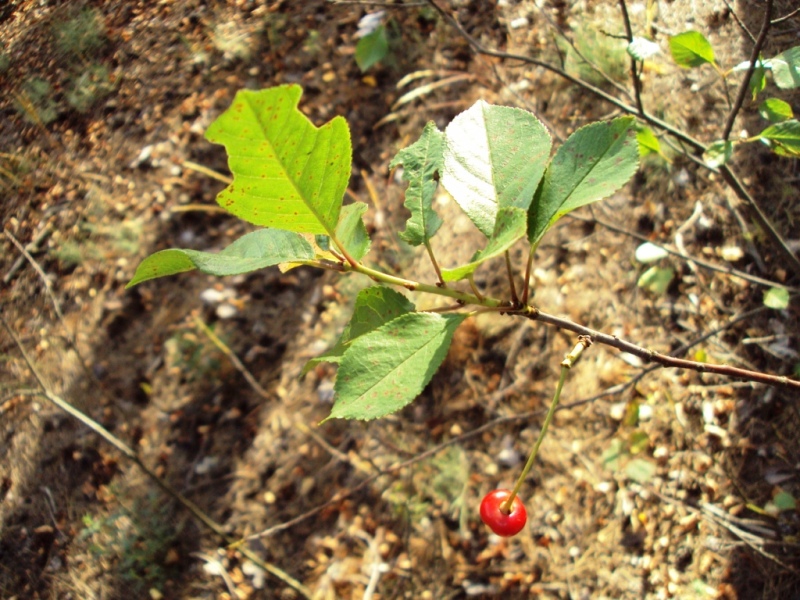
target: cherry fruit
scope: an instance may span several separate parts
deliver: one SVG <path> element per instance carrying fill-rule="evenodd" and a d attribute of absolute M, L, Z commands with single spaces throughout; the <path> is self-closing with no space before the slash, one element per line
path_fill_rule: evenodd
<path fill-rule="evenodd" d="M 497 535 L 507 537 L 517 535 L 524 527 L 527 520 L 527 511 L 519 496 L 514 496 L 510 511 L 504 512 L 506 502 L 511 494 L 511 490 L 497 489 L 488 493 L 483 499 L 480 506 L 480 515 L 483 522 Z"/>

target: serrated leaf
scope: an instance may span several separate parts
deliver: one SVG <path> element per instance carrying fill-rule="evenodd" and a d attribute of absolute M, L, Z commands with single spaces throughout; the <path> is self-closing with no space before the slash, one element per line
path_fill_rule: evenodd
<path fill-rule="evenodd" d="M 488 237 L 492 235 L 498 210 L 503 207 L 528 208 L 544 171 L 551 147 L 551 138 L 543 125 L 533 114 L 516 108 L 489 105 L 479 100 L 474 106 L 458 115 L 446 128 L 442 184 L 481 232 Z"/>
<path fill-rule="evenodd" d="M 434 236 L 443 222 L 432 208 L 432 201 L 438 184 L 436 176 L 442 173 L 443 163 L 444 135 L 433 123 L 428 121 L 418 141 L 399 152 L 388 167 L 393 168 L 403 164 L 403 180 L 410 182 L 405 193 L 405 207 L 412 213 L 406 224 L 406 230 L 400 233 L 400 237 L 412 246 L 419 246 Z"/>
<path fill-rule="evenodd" d="M 352 258 L 359 261 L 368 253 L 370 246 L 370 239 L 362 218 L 368 207 L 364 202 L 356 202 L 345 206 L 341 210 L 340 220 L 337 226 L 336 231 L 337 238 L 343 245 Z"/>
<path fill-rule="evenodd" d="M 640 156 L 645 156 L 651 153 L 661 154 L 660 142 L 651 129 L 647 127 L 637 127 L 636 132 L 636 137 L 639 147 L 639 152 Z"/>
<path fill-rule="evenodd" d="M 700 32 L 694 31 L 688 31 L 671 37 L 669 41 L 670 49 L 673 58 L 678 65 L 684 68 L 691 68 L 700 66 L 707 63 L 715 63 L 715 58 L 713 48 L 706 38 Z"/>
<path fill-rule="evenodd" d="M 419 313 L 415 312 L 400 316 L 379 328 L 355 339 L 345 353 L 340 363 L 335 386 L 336 400 L 329 418 L 343 418 L 367 420 L 378 418 L 399 410 L 408 404 L 422 392 L 446 356 L 456 328 L 467 316 L 462 314 Z"/>
<path fill-rule="evenodd" d="M 709 167 L 716 168 L 728 163 L 733 155 L 733 144 L 728 140 L 718 140 L 709 145 L 703 155 L 703 160 Z"/>
<path fill-rule="evenodd" d="M 779 123 L 794 118 L 792 107 L 785 101 L 775 98 L 768 98 L 759 105 L 759 114 L 765 119 L 773 123 Z"/>
<path fill-rule="evenodd" d="M 800 46 L 796 46 L 777 55 L 769 61 L 774 79 L 777 86 L 782 89 L 794 89 L 800 87 Z"/>
<path fill-rule="evenodd" d="M 767 140 L 770 146 L 775 153 L 785 156 L 791 156 L 796 157 L 800 156 L 800 121 L 792 119 L 771 125 L 762 131 L 759 135 L 762 140 Z"/>
<path fill-rule="evenodd" d="M 226 146 L 228 161 L 234 182 L 217 195 L 217 202 L 228 211 L 251 223 L 303 233 L 330 234 L 335 230 L 350 173 L 352 152 L 348 125 L 342 117 L 336 117 L 320 128 L 316 127 L 296 108 L 303 90 L 297 85 L 285 85 L 258 91 L 242 90 L 237 93 L 231 107 L 212 123 L 206 133 L 207 140 Z"/>
<path fill-rule="evenodd" d="M 628 478 L 642 485 L 647 483 L 655 476 L 657 469 L 655 464 L 647 460 L 638 458 L 632 460 L 625 465 L 624 472 Z"/>
<path fill-rule="evenodd" d="M 385 25 L 379 25 L 374 31 L 360 38 L 356 45 L 355 56 L 356 63 L 362 72 L 364 72 L 387 56 L 389 47 Z"/>
<path fill-rule="evenodd" d="M 500 256 L 526 234 L 527 224 L 527 213 L 524 209 L 509 207 L 499 209 L 496 220 L 495 229 L 490 240 L 484 249 L 476 253 L 468 264 L 452 269 L 442 269 L 442 278 L 446 281 L 456 281 L 468 277 L 485 261 Z"/>
<path fill-rule="evenodd" d="M 409 313 L 415 310 L 414 304 L 399 292 L 383 286 L 374 286 L 361 290 L 355 300 L 353 314 L 334 347 L 320 356 L 310 360 L 303 369 L 303 375 L 317 364 L 324 362 L 339 363 L 345 351 L 353 340 L 375 329 L 404 314 Z"/>
<path fill-rule="evenodd" d="M 674 276 L 674 271 L 670 268 L 664 268 L 653 266 L 643 273 L 640 277 L 637 283 L 638 287 L 645 289 L 657 295 L 663 295 L 667 290 Z"/>
<path fill-rule="evenodd" d="M 646 38 L 638 37 L 634 37 L 627 47 L 627 53 L 637 61 L 643 61 L 652 57 L 660 53 L 660 48 L 658 44 Z"/>
<path fill-rule="evenodd" d="M 630 133 L 634 124 L 634 117 L 621 117 L 612 121 L 594 123 L 576 130 L 559 149 L 549 165 L 529 211 L 528 237 L 532 245 L 536 245 L 548 229 L 565 214 L 584 205 L 604 199 L 622 186 L 631 178 L 638 168 L 638 144 Z"/>
<path fill-rule="evenodd" d="M 763 300 L 763 304 L 768 307 L 778 310 L 783 310 L 789 307 L 789 293 L 787 289 L 771 287 L 764 292 Z"/>
<path fill-rule="evenodd" d="M 245 273 L 282 263 L 314 259 L 313 247 L 301 236 L 295 233 L 274 229 L 262 229 L 243 236 L 217 254 L 183 249 L 172 249 L 156 252 L 142 261 L 126 289 L 145 281 L 192 270 L 196 268 L 205 273 L 220 276 L 224 276 Z"/>

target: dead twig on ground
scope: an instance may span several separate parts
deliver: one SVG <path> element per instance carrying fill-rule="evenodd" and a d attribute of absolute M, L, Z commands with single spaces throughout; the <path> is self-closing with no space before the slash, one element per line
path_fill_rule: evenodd
<path fill-rule="evenodd" d="M 194 315 L 193 320 L 198 328 L 231 362 L 234 366 L 242 375 L 254 391 L 260 396 L 265 399 L 270 399 L 270 395 L 259 383 L 252 374 L 233 351 L 218 337 L 198 315 Z"/>
<path fill-rule="evenodd" d="M 40 394 L 56 406 L 92 430 L 115 448 L 138 467 L 161 489 L 180 504 L 209 529 L 229 544 L 235 543 L 235 539 L 227 533 L 224 528 L 210 517 L 194 503 L 172 487 L 145 465 L 134 450 L 93 419 L 50 390 L 49 386 L 28 354 L 21 341 L 3 316 L 0 314 L 0 323 L 12 339 L 41 390 Z M 264 561 L 248 548 L 240 546 L 239 551 L 251 561 L 299 593 L 304 597 L 311 600 L 313 593 L 300 582 L 276 566 Z"/>

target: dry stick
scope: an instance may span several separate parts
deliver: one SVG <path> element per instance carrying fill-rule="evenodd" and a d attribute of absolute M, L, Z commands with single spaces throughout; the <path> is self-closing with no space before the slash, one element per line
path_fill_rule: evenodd
<path fill-rule="evenodd" d="M 799 13 L 800 13 L 800 6 L 798 8 L 783 16 L 775 19 L 770 22 L 774 25 L 790 19 Z"/>
<path fill-rule="evenodd" d="M 585 217 L 572 213 L 565 216 L 569 218 L 590 223 L 595 223 L 611 231 L 625 235 L 642 242 L 648 243 L 662 249 L 666 252 L 687 261 L 693 262 L 698 266 L 767 287 L 773 287 L 787 290 L 794 293 L 800 292 L 799 288 L 762 278 L 731 267 L 718 264 L 680 252 L 667 245 L 657 243 L 652 241 L 648 237 L 595 217 Z"/>
<path fill-rule="evenodd" d="M 641 96 L 641 79 L 637 71 L 637 60 L 631 54 L 630 58 L 631 68 L 631 77 L 634 88 L 634 93 L 636 105 L 640 116 L 645 114 Z M 633 34 L 628 12 L 625 0 L 619 0 L 621 10 L 626 33 L 627 40 L 629 44 L 633 42 Z"/>
<path fill-rule="evenodd" d="M 738 25 L 744 32 L 748 36 L 752 43 L 756 43 L 756 38 L 749 29 L 739 17 L 734 8 L 727 0 L 723 0 L 723 2 L 726 6 L 731 14 Z"/>
<path fill-rule="evenodd" d="M 51 301 L 58 320 L 65 332 L 65 338 L 69 347 L 76 355 L 84 371 L 88 377 L 100 385 L 98 377 L 90 367 L 88 361 L 84 358 L 77 345 L 77 341 L 72 333 L 67 326 L 60 304 L 52 289 L 52 283 L 38 263 L 27 250 L 15 237 L 11 232 L 6 230 L 4 232 L 7 238 L 15 245 L 22 255 L 29 263 L 39 276 Z"/>
<path fill-rule="evenodd" d="M 40 266 L 33 258 L 26 249 L 15 237 L 9 230 L 4 231 L 7 238 L 12 242 L 41 278 L 47 293 L 50 298 L 59 321 L 63 324 L 64 320 L 60 305 L 52 290 L 52 283 Z"/>
<path fill-rule="evenodd" d="M 487 49 L 464 29 L 459 22 L 440 7 L 435 0 L 426 0 L 447 22 L 451 24 L 477 53 L 503 59 L 515 60 L 539 66 L 554 73 L 603 99 L 607 102 L 629 114 L 637 115 L 650 124 L 669 133 L 676 138 L 688 144 L 702 155 L 706 150 L 706 146 L 687 133 L 648 113 L 639 114 L 636 108 L 629 105 L 591 84 L 571 75 L 562 69 L 544 61 L 528 56 Z M 723 165 L 718 171 L 740 199 L 752 210 L 754 218 L 766 232 L 772 241 L 791 265 L 795 274 L 800 275 L 800 261 L 760 208 L 754 199 L 727 165 Z"/>
<path fill-rule="evenodd" d="M 247 382 L 259 396 L 265 399 L 270 399 L 270 395 L 258 382 L 252 374 L 233 351 L 215 334 L 199 316 L 195 315 L 194 320 L 196 325 L 212 342 L 217 348 L 225 354 L 234 366 L 243 376 Z"/>
<path fill-rule="evenodd" d="M 745 98 L 748 92 L 751 78 L 759 61 L 760 52 L 766 41 L 770 25 L 773 0 L 767 0 L 764 9 L 764 17 L 761 29 L 750 56 L 750 63 L 744 77 L 739 89 L 736 100 L 728 116 L 723 133 L 722 140 L 727 141 L 733 128 L 736 117 L 743 104 Z"/>
<path fill-rule="evenodd" d="M 88 427 L 109 443 L 135 464 L 155 483 L 166 493 L 182 505 L 207 527 L 230 545 L 236 540 L 226 533 L 223 527 L 212 519 L 195 504 L 159 477 L 145 465 L 134 450 L 90 417 L 51 391 L 21 342 L 4 317 L 0 314 L 0 322 L 15 344 L 42 391 L 39 393 L 56 406 Z M 240 548 L 240 553 L 264 570 L 291 587 L 308 599 L 312 599 L 312 593 L 307 587 L 277 567 L 264 561 L 248 548 Z"/>
<path fill-rule="evenodd" d="M 53 232 L 53 228 L 49 224 L 40 231 L 32 241 L 25 246 L 21 256 L 16 259 L 9 270 L 3 278 L 4 284 L 9 284 L 18 270 L 22 267 L 27 257 L 25 250 L 29 253 L 38 249 L 40 243 Z M 6 235 L 10 235 L 10 232 L 6 231 Z M 19 244 L 15 244 L 18 248 L 19 248 Z"/>

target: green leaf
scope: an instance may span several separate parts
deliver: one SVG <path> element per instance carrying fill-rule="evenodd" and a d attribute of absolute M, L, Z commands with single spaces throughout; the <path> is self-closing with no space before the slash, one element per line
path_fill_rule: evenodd
<path fill-rule="evenodd" d="M 529 211 L 528 236 L 531 244 L 537 244 L 548 229 L 560 218 L 572 210 L 607 197 L 627 182 L 638 169 L 638 144 L 630 133 L 634 124 L 634 117 L 621 117 L 612 121 L 593 123 L 575 131 L 560 148 L 549 165 Z"/>
<path fill-rule="evenodd" d="M 336 233 L 338 240 L 342 243 L 349 254 L 356 260 L 360 260 L 368 253 L 370 246 L 370 239 L 364 224 L 362 218 L 368 207 L 364 202 L 356 202 L 355 203 L 347 205 L 342 208 L 339 222 L 336 229 Z"/>
<path fill-rule="evenodd" d="M 479 100 L 472 107 L 458 115 L 446 128 L 442 184 L 453 197 L 480 231 L 489 238 L 493 232 L 498 209 L 504 207 L 528 208 L 544 171 L 551 147 L 551 135 L 534 115 L 521 109 L 491 105 Z"/>
<path fill-rule="evenodd" d="M 772 123 L 776 123 L 795 118 L 791 106 L 785 101 L 775 98 L 768 98 L 759 105 L 759 114 L 765 119 Z"/>
<path fill-rule="evenodd" d="M 797 507 L 797 503 L 794 497 L 788 492 L 782 490 L 775 494 L 772 500 L 773 504 L 781 511 L 796 510 Z"/>
<path fill-rule="evenodd" d="M 525 235 L 527 227 L 527 214 L 524 209 L 512 207 L 503 207 L 498 212 L 494 231 L 490 240 L 484 249 L 476 253 L 468 264 L 452 269 L 442 269 L 442 276 L 445 281 L 455 281 L 466 278 L 474 272 L 480 264 L 490 259 L 500 256 L 516 242 Z"/>
<path fill-rule="evenodd" d="M 217 254 L 192 250 L 172 249 L 157 252 L 142 261 L 126 289 L 145 281 L 192 270 L 196 268 L 205 273 L 219 276 L 234 275 L 253 271 L 282 263 L 314 259 L 314 251 L 310 244 L 301 236 L 295 233 L 274 229 L 261 229 L 243 236 Z"/>
<path fill-rule="evenodd" d="M 767 142 L 775 153 L 784 156 L 800 157 L 800 121 L 792 119 L 771 125 L 762 131 L 759 135 L 762 140 L 767 140 Z"/>
<path fill-rule="evenodd" d="M 703 155 L 704 162 L 711 168 L 716 168 L 728 163 L 733 155 L 733 143 L 727 140 L 718 140 L 709 145 Z"/>
<path fill-rule="evenodd" d="M 397 317 L 415 310 L 415 305 L 401 293 L 383 286 L 373 286 L 360 291 L 354 303 L 354 311 L 350 321 L 345 327 L 337 343 L 329 350 L 320 356 L 310 360 L 303 369 L 303 375 L 320 362 L 325 362 L 339 363 L 345 351 L 353 340 L 380 327 Z"/>
<path fill-rule="evenodd" d="M 707 63 L 715 63 L 714 50 L 706 38 L 700 33 L 696 31 L 688 31 L 671 37 L 669 41 L 670 49 L 673 58 L 678 65 L 684 68 L 691 68 L 700 66 Z"/>
<path fill-rule="evenodd" d="M 608 448 L 603 453 L 601 459 L 605 468 L 611 470 L 616 470 L 620 467 L 622 458 L 627 455 L 626 445 L 623 440 L 615 438 L 611 440 Z"/>
<path fill-rule="evenodd" d="M 380 25 L 372 32 L 360 38 L 356 46 L 355 55 L 356 62 L 361 71 L 364 72 L 372 66 L 385 58 L 388 53 L 389 47 L 385 25 Z"/>
<path fill-rule="evenodd" d="M 417 142 L 399 152 L 389 165 L 390 169 L 403 164 L 403 179 L 409 182 L 405 195 L 405 206 L 411 213 L 404 232 L 400 233 L 400 237 L 412 246 L 419 246 L 434 236 L 443 222 L 432 208 L 432 202 L 438 182 L 436 178 L 441 173 L 443 165 L 443 156 L 444 136 L 433 122 L 428 122 Z"/>
<path fill-rule="evenodd" d="M 336 226 L 350 173 L 352 152 L 348 125 L 342 117 L 336 117 L 320 128 L 315 127 L 296 107 L 303 90 L 297 85 L 284 85 L 260 91 L 241 90 L 237 93 L 231 106 L 211 124 L 206 134 L 208 140 L 225 146 L 234 182 L 217 195 L 217 202 L 231 213 L 251 223 L 303 233 L 331 234 Z"/>
<path fill-rule="evenodd" d="M 453 314 L 419 313 L 415 312 L 400 316 L 379 328 L 355 339 L 345 353 L 340 364 L 335 387 L 336 401 L 329 417 L 368 420 L 381 417 L 403 408 L 422 392 L 446 356 L 456 328 L 467 316 L 463 314 Z"/>
<path fill-rule="evenodd" d="M 631 433 L 628 440 L 630 453 L 633 454 L 638 454 L 647 450 L 650 444 L 650 440 L 648 434 L 642 431 L 638 430 Z"/>
<path fill-rule="evenodd" d="M 663 295 L 667 290 L 674 276 L 674 271 L 670 268 L 664 268 L 653 266 L 643 273 L 640 277 L 637 283 L 638 287 L 645 289 L 657 295 Z"/>
<path fill-rule="evenodd" d="M 764 292 L 763 300 L 763 304 L 768 307 L 778 310 L 782 310 L 788 308 L 789 302 L 789 293 L 787 289 L 771 287 Z"/>
<path fill-rule="evenodd" d="M 776 85 L 782 89 L 794 89 L 800 87 L 800 46 L 795 46 L 775 56 L 769 62 Z"/>
<path fill-rule="evenodd" d="M 760 58 L 757 62 L 749 82 L 749 88 L 751 92 L 753 101 L 755 101 L 758 94 L 766 88 L 766 70 L 762 59 Z"/>
<path fill-rule="evenodd" d="M 636 137 L 639 147 L 639 152 L 640 156 L 645 156 L 651 153 L 661 154 L 660 142 L 651 129 L 647 127 L 637 127 L 636 132 Z"/>
<path fill-rule="evenodd" d="M 625 465 L 624 472 L 628 478 L 640 484 L 645 484 L 651 480 L 655 475 L 657 470 L 656 465 L 647 460 L 638 458 L 632 460 Z"/>
<path fill-rule="evenodd" d="M 330 250 L 330 237 L 322 234 L 317 234 L 319 235 L 315 235 L 315 242 L 320 249 L 321 250 L 326 252 Z"/>

